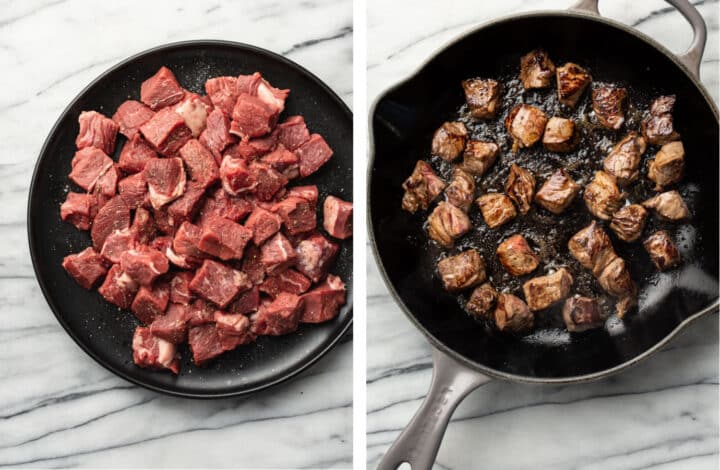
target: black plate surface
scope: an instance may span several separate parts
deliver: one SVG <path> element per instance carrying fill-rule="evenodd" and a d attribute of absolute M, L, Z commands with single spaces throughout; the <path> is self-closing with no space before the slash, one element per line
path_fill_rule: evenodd
<path fill-rule="evenodd" d="M 273 86 L 292 89 L 283 115 L 303 114 L 311 132 L 321 133 L 334 151 L 334 157 L 318 172 L 299 184 L 318 184 L 322 200 L 328 193 L 352 201 L 352 113 L 335 93 L 307 70 L 279 55 L 248 45 L 222 41 L 192 41 L 161 46 L 131 57 L 102 74 L 80 93 L 61 115 L 42 148 L 30 187 L 28 214 L 29 243 L 34 268 L 41 288 L 53 312 L 70 335 L 91 357 L 116 374 L 139 385 L 158 391 L 180 396 L 203 398 L 224 397 L 255 392 L 286 380 L 313 364 L 337 342 L 347 330 L 352 320 L 352 240 L 341 243 L 341 251 L 333 271 L 347 283 L 348 301 L 335 320 L 320 325 L 304 325 L 294 334 L 281 337 L 260 337 L 256 344 L 241 347 L 222 356 L 206 369 L 193 366 L 185 348 L 180 376 L 138 368 L 133 365 L 130 344 L 136 321 L 130 311 L 123 311 L 104 301 L 97 292 L 83 290 L 62 270 L 61 263 L 64 256 L 81 250 L 90 245 L 89 234 L 60 221 L 59 208 L 72 184 L 67 177 L 75 148 L 74 141 L 78 131 L 77 117 L 82 110 L 97 110 L 109 116 L 127 98 L 139 99 L 140 84 L 164 64 L 173 70 L 182 86 L 194 92 L 204 93 L 204 81 L 215 76 L 247 74 L 259 71 Z"/>

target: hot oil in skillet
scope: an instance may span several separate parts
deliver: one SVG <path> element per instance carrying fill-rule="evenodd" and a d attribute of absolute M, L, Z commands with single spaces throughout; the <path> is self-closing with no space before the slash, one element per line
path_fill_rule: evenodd
<path fill-rule="evenodd" d="M 599 81 L 602 76 L 586 66 L 595 79 L 574 110 L 558 103 L 555 79 L 549 89 L 525 90 L 517 77 L 518 67 L 508 66 L 500 76 L 492 77 L 504 85 L 501 111 L 495 119 L 481 120 L 472 118 L 465 103 L 447 120 L 458 120 L 466 125 L 471 139 L 493 141 L 500 145 L 498 159 L 486 174 L 476 179 L 477 186 L 476 197 L 489 192 L 504 192 L 504 186 L 511 164 L 515 163 L 533 173 L 536 179 L 536 191 L 556 169 L 563 168 L 583 187 L 571 206 L 560 215 L 553 214 L 534 203 L 529 213 L 517 216 L 512 222 L 492 230 L 485 223 L 475 203 L 468 212 L 473 228 L 450 249 L 445 249 L 430 240 L 427 252 L 434 266 L 440 258 L 471 248 L 479 250 L 485 261 L 489 281 L 501 292 L 512 293 L 523 299 L 522 284 L 533 277 L 543 275 L 564 266 L 570 269 L 574 279 L 571 294 L 598 298 L 604 311 L 611 316 L 605 327 L 610 333 L 616 328 L 622 329 L 622 323 L 614 316 L 616 300 L 605 294 L 591 272 L 581 267 L 568 251 L 567 244 L 572 235 L 589 224 L 594 219 L 587 210 L 582 197 L 584 188 L 592 179 L 595 172 L 602 169 L 603 160 L 617 141 L 631 131 L 640 132 L 640 124 L 649 103 L 661 93 L 624 83 Z M 573 119 L 581 132 L 580 144 L 575 151 L 568 153 L 547 152 L 540 142 L 528 149 L 520 149 L 515 155 L 511 151 L 512 143 L 503 122 L 512 108 L 520 103 L 530 104 L 543 110 L 548 117 L 557 116 Z M 632 277 L 639 286 L 640 311 L 634 309 L 623 320 L 629 322 L 642 313 L 642 300 L 648 286 L 657 284 L 662 274 L 657 274 L 642 245 L 642 240 L 658 229 L 666 229 L 676 243 L 686 264 L 695 255 L 692 251 L 700 231 L 686 225 L 661 222 L 651 211 L 641 238 L 637 242 L 627 243 L 618 239 L 609 227 L 609 222 L 600 221 L 612 240 L 615 250 L 629 265 Z M 595 119 L 590 96 L 592 87 L 602 84 L 626 87 L 628 95 L 625 105 L 625 123 L 619 131 L 606 130 Z M 516 233 L 524 235 L 541 260 L 538 268 L 530 275 L 515 277 L 507 273 L 496 257 L 496 248 L 501 241 Z M 562 302 L 535 315 L 535 330 L 520 340 L 548 344 L 567 342 L 571 339 L 562 322 Z M 640 163 L 640 179 L 625 189 L 629 203 L 639 203 L 657 194 L 653 189 L 654 184 L 647 179 L 647 164 L 660 147 L 649 145 Z M 448 182 L 454 165 L 436 157 L 429 157 L 432 167 Z M 682 181 L 679 185 L 665 189 L 678 189 L 693 213 L 694 187 Z M 471 290 L 456 297 L 463 311 Z M 682 132 L 682 123 L 675 122 L 675 127 Z M 692 164 L 692 156 L 688 157 L 685 165 Z M 566 61 L 556 61 L 556 65 L 562 65 Z M 462 163 L 462 156 L 455 163 Z M 425 153 L 429 156 L 429 144 Z M 437 127 L 444 121 L 438 120 Z"/>

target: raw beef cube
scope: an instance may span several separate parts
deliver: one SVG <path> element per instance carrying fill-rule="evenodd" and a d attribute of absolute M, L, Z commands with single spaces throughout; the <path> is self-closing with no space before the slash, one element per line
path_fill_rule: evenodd
<path fill-rule="evenodd" d="M 208 116 L 206 122 L 206 128 L 201 134 L 198 140 L 211 152 L 218 166 L 222 163 L 222 151 L 235 141 L 235 137 L 229 133 L 230 127 L 230 122 L 228 117 L 221 110 L 216 108 Z"/>
<path fill-rule="evenodd" d="M 212 304 L 202 299 L 196 299 L 186 310 L 186 320 L 189 327 L 202 325 L 214 322 L 214 313 L 216 309 Z"/>
<path fill-rule="evenodd" d="M 95 251 L 91 246 L 79 253 L 69 255 L 64 258 L 62 265 L 69 275 L 82 287 L 89 290 L 108 272 L 103 257 Z"/>
<path fill-rule="evenodd" d="M 186 184 L 186 176 L 182 160 L 179 158 L 155 158 L 148 161 L 144 170 L 144 174 L 148 185 L 149 195 L 150 201 L 153 207 L 157 209 L 178 198 L 184 193 Z"/>
<path fill-rule="evenodd" d="M 73 182 L 88 192 L 92 192 L 97 184 L 101 177 L 114 168 L 113 160 L 101 150 L 92 147 L 79 150 L 75 154 L 72 160 L 72 168 L 69 177 Z M 112 197 L 116 189 L 112 187 L 112 192 L 108 192 L 110 188 L 102 188 L 108 191 L 107 196 Z"/>
<path fill-rule="evenodd" d="M 352 214 L 353 206 L 352 202 L 346 202 L 334 196 L 328 196 L 325 200 L 323 207 L 324 216 L 323 221 L 324 229 L 332 236 L 339 239 L 346 239 L 352 236 Z"/>
<path fill-rule="evenodd" d="M 133 139 L 137 134 L 140 127 L 154 115 L 153 111 L 143 103 L 133 100 L 127 100 L 119 106 L 112 118 L 119 128 L 119 132 L 129 139 Z"/>
<path fill-rule="evenodd" d="M 212 196 L 206 199 L 196 222 L 199 225 L 203 225 L 206 221 L 215 217 L 224 217 L 230 220 L 239 221 L 253 210 L 253 204 L 247 199 L 243 197 L 234 197 L 230 195 L 223 189 L 219 188 Z"/>
<path fill-rule="evenodd" d="M 91 232 L 91 236 L 95 250 L 101 250 L 107 236 L 116 230 L 122 230 L 130 227 L 130 210 L 121 196 L 115 196 L 106 203 L 98 212 L 93 221 Z"/>
<path fill-rule="evenodd" d="M 69 192 L 65 201 L 61 206 L 61 219 L 66 222 L 70 223 L 80 230 L 88 230 L 92 222 L 91 212 L 92 206 L 95 201 L 94 197 L 85 193 L 81 193 Z"/>
<path fill-rule="evenodd" d="M 165 156 L 173 156 L 192 136 L 192 132 L 185 123 L 184 119 L 170 108 L 165 108 L 158 112 L 147 122 L 140 127 L 140 132 L 156 151 Z"/>
<path fill-rule="evenodd" d="M 145 201 L 148 193 L 147 189 L 147 185 L 144 174 L 141 172 L 133 174 L 122 179 L 118 183 L 118 191 L 120 196 L 129 208 L 136 208 L 142 205 Z"/>
<path fill-rule="evenodd" d="M 154 75 L 143 82 L 141 86 L 141 101 L 154 110 L 175 104 L 183 99 L 185 92 L 178 82 L 171 70 L 163 65 Z"/>
<path fill-rule="evenodd" d="M 250 280 L 254 285 L 258 285 L 262 283 L 265 277 L 265 267 L 262 262 L 262 255 L 259 247 L 251 245 L 246 248 L 243 259 L 242 267 L 242 271 L 247 274 Z"/>
<path fill-rule="evenodd" d="M 138 242 L 144 244 L 148 243 L 156 237 L 157 229 L 155 222 L 150 213 L 147 209 L 141 207 L 136 210 L 130 230 L 135 233 Z"/>
<path fill-rule="evenodd" d="M 277 126 L 279 131 L 279 141 L 285 147 L 290 150 L 294 150 L 310 139 L 310 135 L 306 126 L 305 119 L 301 116 L 291 116 Z"/>
<path fill-rule="evenodd" d="M 262 162 L 269 165 L 288 179 L 292 179 L 299 176 L 299 159 L 297 155 L 284 147 L 281 143 L 275 150 L 262 157 Z"/>
<path fill-rule="evenodd" d="M 306 177 L 314 173 L 328 161 L 332 157 L 333 152 L 321 135 L 317 134 L 313 134 L 310 139 L 297 148 L 295 151 L 300 160 L 300 176 Z"/>
<path fill-rule="evenodd" d="M 163 207 L 158 209 L 153 207 L 153 215 L 156 223 L 157 229 L 164 234 L 171 236 L 174 234 L 176 228 L 173 224 L 173 219 L 168 215 L 167 207 Z"/>
<path fill-rule="evenodd" d="M 108 199 L 116 195 L 117 184 L 119 176 L 117 169 L 113 163 L 113 166 L 109 167 L 107 171 L 99 177 L 92 191 L 91 191 L 97 198 L 99 202 L 100 199 L 104 200 Z"/>
<path fill-rule="evenodd" d="M 272 297 L 276 297 L 281 292 L 286 292 L 298 295 L 307 291 L 310 287 L 312 283 L 308 278 L 291 268 L 274 275 L 267 277 L 263 283 L 259 287 L 260 291 L 264 292 Z"/>
<path fill-rule="evenodd" d="M 202 265 L 195 274 L 190 283 L 190 289 L 201 297 L 216 304 L 220 309 L 224 308 L 234 299 L 237 294 L 250 288 L 251 284 L 247 275 L 241 272 L 215 261 L 205 259 Z"/>
<path fill-rule="evenodd" d="M 253 95 L 257 95 L 257 89 L 262 79 L 261 73 L 255 72 L 250 75 L 239 75 L 236 80 L 236 89 L 238 94 L 245 93 Z"/>
<path fill-rule="evenodd" d="M 180 226 L 175 234 L 172 245 L 173 251 L 179 255 L 195 257 L 202 257 L 203 253 L 198 246 L 202 232 L 201 228 L 188 222 L 183 222 Z"/>
<path fill-rule="evenodd" d="M 253 231 L 253 242 L 258 246 L 262 245 L 266 240 L 279 231 L 282 223 L 281 216 L 257 206 L 247 219 L 245 223 L 245 227 Z"/>
<path fill-rule="evenodd" d="M 236 299 L 229 305 L 227 309 L 229 313 L 244 314 L 254 312 L 258 309 L 260 301 L 260 291 L 258 286 L 254 286 L 249 290 L 238 295 Z"/>
<path fill-rule="evenodd" d="M 263 304 L 254 316 L 252 327 L 252 331 L 256 334 L 261 335 L 270 335 L 275 336 L 287 334 L 297 330 L 300 318 L 303 312 L 303 301 L 299 296 L 287 293 L 280 293 L 272 302 Z"/>
<path fill-rule="evenodd" d="M 102 295 L 105 300 L 121 308 L 126 309 L 130 307 L 139 288 L 139 284 L 132 279 L 128 274 L 124 273 L 119 264 L 115 264 L 110 268 L 102 285 L 98 288 L 98 292 Z"/>
<path fill-rule="evenodd" d="M 185 164 L 191 180 L 197 182 L 202 188 L 206 188 L 219 180 L 219 168 L 213 156 L 207 148 L 196 139 L 191 139 L 181 148 L 179 153 Z"/>
<path fill-rule="evenodd" d="M 224 190 L 233 195 L 253 190 L 257 185 L 255 178 L 251 173 L 245 161 L 241 159 L 225 156 L 220 167 L 220 176 Z"/>
<path fill-rule="evenodd" d="M 241 225 L 221 217 L 217 217 L 207 220 L 203 225 L 198 247 L 204 252 L 224 260 L 235 259 L 242 259 L 244 248 L 253 236 L 252 230 L 246 228 Z"/>
<path fill-rule="evenodd" d="M 196 365 L 201 366 L 205 365 L 211 360 L 226 351 L 221 344 L 217 329 L 214 323 L 202 325 L 189 328 L 188 336 L 188 342 L 193 355 L 193 361 Z"/>
<path fill-rule="evenodd" d="M 201 263 L 203 259 L 184 255 L 177 254 L 173 249 L 172 246 L 168 246 L 164 252 L 170 263 L 182 269 L 194 269 L 198 267 Z"/>
<path fill-rule="evenodd" d="M 214 312 L 214 319 L 217 329 L 233 335 L 244 335 L 249 331 L 250 325 L 250 320 L 244 314 L 231 313 L 227 313 L 219 310 Z"/>
<path fill-rule="evenodd" d="M 222 76 L 209 79 L 205 83 L 205 88 L 206 92 L 216 109 L 221 110 L 225 115 L 230 116 L 238 96 L 237 83 L 237 78 L 229 76 Z"/>
<path fill-rule="evenodd" d="M 267 154 L 271 152 L 277 147 L 278 143 L 279 134 L 276 129 L 269 134 L 263 137 L 250 139 L 247 142 L 247 146 L 252 150 L 253 156 L 261 156 Z"/>
<path fill-rule="evenodd" d="M 293 247 L 285 236 L 279 232 L 261 246 L 261 261 L 265 269 L 266 273 L 270 275 L 278 273 L 291 266 L 297 261 L 297 255 Z"/>
<path fill-rule="evenodd" d="M 304 303 L 304 309 L 300 321 L 304 323 L 318 323 L 328 321 L 334 318 L 338 315 L 341 306 L 345 304 L 346 300 L 346 296 L 345 285 L 339 277 L 333 275 L 329 275 L 324 283 L 301 296 Z"/>
<path fill-rule="evenodd" d="M 172 237 L 168 236 L 158 236 L 149 243 L 149 246 L 163 253 L 167 248 L 172 246 Z"/>
<path fill-rule="evenodd" d="M 146 286 L 151 285 L 154 280 L 159 276 L 167 272 L 169 268 L 169 263 L 167 257 L 159 251 L 146 245 L 141 245 L 133 249 L 127 251 L 121 255 L 121 260 L 120 265 L 123 271 L 138 283 Z"/>
<path fill-rule="evenodd" d="M 262 136 L 270 132 L 276 123 L 278 114 L 277 111 L 255 96 L 252 96 L 246 93 L 241 93 L 238 97 L 232 112 L 232 119 L 230 132 L 245 139 Z"/>
<path fill-rule="evenodd" d="M 185 341 L 187 334 L 187 313 L 188 307 L 181 304 L 170 304 L 167 308 L 165 314 L 157 317 L 150 326 L 151 333 L 158 337 L 175 344 L 179 344 Z"/>
<path fill-rule="evenodd" d="M 251 177 L 256 183 L 255 189 L 257 198 L 261 201 L 270 201 L 281 189 L 287 185 L 288 179 L 269 165 L 262 163 L 253 162 L 249 166 Z"/>
<path fill-rule="evenodd" d="M 255 160 L 257 157 L 261 156 L 261 152 L 254 146 L 250 144 L 248 140 L 241 140 L 235 144 L 231 145 L 223 152 L 223 156 L 243 160 L 247 162 Z M 238 137 L 234 136 L 232 137 L 236 138 Z"/>
<path fill-rule="evenodd" d="M 183 271 L 178 273 L 170 280 L 169 287 L 170 290 L 169 295 L 170 301 L 178 304 L 189 305 L 194 296 L 190 290 L 189 284 L 193 276 L 193 272 Z"/>
<path fill-rule="evenodd" d="M 313 185 L 307 185 L 305 186 L 299 186 L 293 187 L 288 190 L 286 194 L 286 198 L 295 197 L 299 197 L 307 200 L 314 206 L 316 205 L 319 197 L 319 192 L 317 186 Z"/>
<path fill-rule="evenodd" d="M 168 307 L 169 295 L 169 285 L 166 283 L 158 283 L 155 287 L 145 286 L 141 286 L 132 302 L 131 309 L 139 321 L 146 325 L 150 325 L 158 317 L 163 315 Z"/>
<path fill-rule="evenodd" d="M 289 89 L 280 89 L 273 87 L 265 80 L 261 79 L 256 88 L 256 96 L 278 115 L 284 110 L 284 104 L 290 91 Z"/>
<path fill-rule="evenodd" d="M 273 205 L 272 210 L 280 216 L 289 234 L 294 235 L 314 230 L 317 225 L 315 208 L 308 200 L 298 197 L 289 197 Z"/>
<path fill-rule="evenodd" d="M 297 261 L 296 268 L 302 273 L 314 282 L 319 282 L 325 275 L 334 262 L 339 250 L 339 246 L 318 233 L 315 233 L 310 236 L 299 243 L 295 249 L 297 256 Z"/>
<path fill-rule="evenodd" d="M 187 221 L 193 218 L 198 211 L 203 201 L 205 191 L 203 187 L 195 182 L 191 182 L 187 186 L 185 191 L 182 196 L 171 203 L 167 207 L 167 212 L 173 227 L 177 227 L 183 222 Z"/>
<path fill-rule="evenodd" d="M 78 120 L 79 124 L 79 132 L 76 141 L 76 145 L 77 149 L 82 149 L 88 147 L 93 147 L 100 150 L 109 155 L 113 153 L 115 148 L 115 141 L 119 127 L 113 120 L 95 111 L 84 111 L 80 113 Z"/>
<path fill-rule="evenodd" d="M 174 111 L 183 118 L 186 125 L 191 131 L 192 136 L 196 138 L 203 132 L 206 127 L 207 116 L 213 107 L 205 102 L 201 96 L 190 92 L 186 92 L 184 99 L 173 107 Z"/>
<path fill-rule="evenodd" d="M 101 254 L 105 259 L 114 264 L 119 264 L 121 259 L 121 255 L 127 251 L 136 248 L 137 244 L 137 234 L 129 228 L 126 228 L 121 230 L 115 230 L 106 237 L 102 247 Z"/>
<path fill-rule="evenodd" d="M 118 163 L 118 168 L 127 173 L 133 173 L 142 172 L 147 161 L 158 156 L 151 146 L 144 140 L 140 134 L 137 134 L 126 142 L 121 151 Z"/>
<path fill-rule="evenodd" d="M 257 337 L 253 332 L 249 330 L 244 334 L 240 335 L 218 328 L 218 336 L 222 347 L 224 351 L 230 351 L 241 345 L 249 344 L 255 341 Z"/>
<path fill-rule="evenodd" d="M 140 367 L 154 369 L 167 369 L 176 374 L 179 372 L 179 356 L 177 353 L 175 345 L 153 335 L 148 327 L 137 327 L 134 334 L 132 345 L 134 363 Z"/>

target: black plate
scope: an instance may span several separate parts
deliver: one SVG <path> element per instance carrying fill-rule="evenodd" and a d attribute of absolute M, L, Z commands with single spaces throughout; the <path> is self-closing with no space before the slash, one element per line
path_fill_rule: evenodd
<path fill-rule="evenodd" d="M 96 110 L 110 116 L 122 102 L 130 98 L 139 99 L 140 83 L 165 65 L 172 69 L 182 86 L 194 92 L 204 93 L 203 83 L 214 76 L 246 74 L 258 71 L 274 86 L 292 89 L 283 115 L 303 114 L 311 132 L 321 133 L 334 151 L 334 157 L 319 171 L 300 184 L 318 184 L 322 197 L 332 193 L 346 200 L 352 200 L 352 113 L 336 94 L 311 73 L 286 58 L 265 50 L 244 44 L 222 41 L 191 41 L 160 46 L 127 59 L 104 73 L 84 89 L 68 106 L 55 124 L 40 153 L 30 187 L 28 211 L 28 228 L 31 258 L 40 286 L 57 319 L 79 346 L 98 362 L 117 375 L 144 387 L 173 395 L 201 398 L 224 397 L 251 393 L 279 383 L 297 374 L 314 363 L 334 345 L 348 329 L 352 320 L 352 240 L 344 241 L 334 271 L 347 283 L 348 301 L 335 320 L 320 325 L 304 325 L 294 334 L 281 337 L 260 337 L 256 344 L 241 347 L 223 355 L 207 368 L 193 367 L 185 348 L 179 376 L 140 368 L 133 365 L 130 344 L 136 321 L 131 312 L 121 310 L 108 303 L 96 292 L 83 290 L 61 268 L 62 257 L 91 245 L 89 235 L 60 220 L 59 209 L 72 185 L 67 177 L 75 148 L 74 141 L 78 131 L 77 117 L 82 110 Z"/>

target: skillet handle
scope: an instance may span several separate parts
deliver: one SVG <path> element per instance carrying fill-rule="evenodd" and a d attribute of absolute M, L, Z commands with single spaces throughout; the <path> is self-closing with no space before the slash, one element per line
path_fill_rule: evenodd
<path fill-rule="evenodd" d="M 700 78 L 700 66 L 706 43 L 707 35 L 707 28 L 704 20 L 696 8 L 687 0 L 664 0 L 679 11 L 691 25 L 693 32 L 693 39 L 691 44 L 685 52 L 677 56 L 678 60 L 689 69 L 689 70 L 696 78 Z M 600 15 L 598 7 L 599 0 L 580 0 L 569 8 L 572 10 L 577 10 L 596 15 Z"/>
<path fill-rule="evenodd" d="M 433 364 L 433 375 L 429 392 L 423 403 L 410 422 L 383 457 L 377 468 L 381 470 L 395 470 L 403 463 L 409 463 L 412 470 L 431 470 L 450 418 L 458 405 L 471 391 L 490 380 L 490 378 L 470 369 L 436 348 L 432 348 Z"/>

